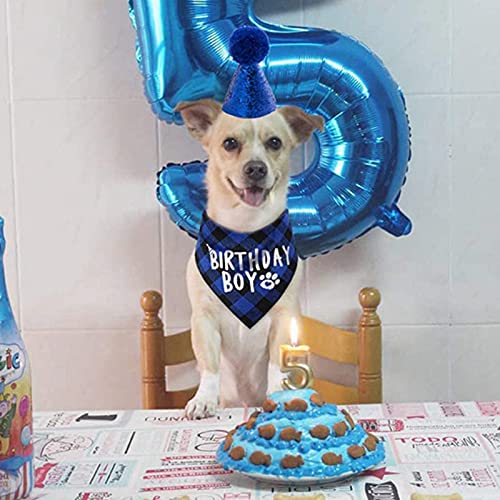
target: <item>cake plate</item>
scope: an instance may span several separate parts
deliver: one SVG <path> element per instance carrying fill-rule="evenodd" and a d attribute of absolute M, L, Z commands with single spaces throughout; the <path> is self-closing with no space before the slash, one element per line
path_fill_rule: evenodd
<path fill-rule="evenodd" d="M 325 477 L 304 477 L 298 478 L 255 473 L 239 471 L 234 470 L 233 472 L 259 482 L 283 486 L 321 486 L 346 481 L 354 478 L 373 468 L 375 467 L 373 466 L 361 472 L 347 472 L 337 476 Z"/>

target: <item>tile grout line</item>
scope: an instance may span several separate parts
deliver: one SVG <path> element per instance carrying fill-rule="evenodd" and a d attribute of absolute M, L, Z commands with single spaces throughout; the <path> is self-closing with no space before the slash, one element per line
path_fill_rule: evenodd
<path fill-rule="evenodd" d="M 17 180 L 16 157 L 17 157 L 15 145 L 16 145 L 14 119 L 14 106 L 13 77 L 13 50 L 11 24 L 10 1 L 6 0 L 4 6 L 6 30 L 7 56 L 8 81 L 9 91 L 9 114 L 10 134 L 11 156 L 12 189 L 13 203 L 13 229 L 15 236 L 15 257 L 17 276 L 17 287 L 16 294 L 18 313 L 18 327 L 22 332 L 23 322 L 21 290 L 21 276 L 20 253 L 20 239 L 18 223 L 19 206 L 17 192 Z"/>
<path fill-rule="evenodd" d="M 304 274 L 303 278 L 304 282 L 304 310 L 306 315 L 310 315 L 310 293 L 312 288 L 310 283 L 311 275 L 311 269 L 310 271 L 311 261 L 309 260 L 305 260 L 304 267 Z M 305 15 L 304 0 L 299 0 L 300 10 L 300 15 L 301 25 L 304 26 L 305 24 Z M 303 148 L 302 165 L 304 171 L 308 166 L 306 162 L 308 155 L 308 148 L 306 143 Z"/>
<path fill-rule="evenodd" d="M 449 0 L 449 57 L 450 61 L 449 70 L 449 88 L 450 94 L 448 98 L 447 108 L 449 124 L 448 133 L 448 177 L 449 179 L 448 192 L 449 197 L 448 202 L 449 227 L 448 240 L 448 295 L 447 299 L 448 311 L 448 320 L 450 325 L 447 329 L 447 346 L 448 368 L 448 397 L 451 401 L 453 395 L 452 372 L 451 349 L 451 337 L 453 325 L 452 301 L 453 283 L 453 266 L 452 262 L 453 246 L 453 226 L 451 217 L 453 208 L 453 185 L 452 181 L 453 169 L 453 129 L 454 123 L 453 96 L 452 90 L 453 86 L 453 58 L 454 44 L 453 33 L 454 17 L 453 0 Z"/>
<path fill-rule="evenodd" d="M 449 328 L 448 329 L 447 347 L 448 363 L 448 396 L 451 401 L 452 397 L 452 377 L 451 354 L 451 336 L 453 326 L 459 326 L 453 323 L 453 302 L 452 298 L 453 288 L 453 262 L 452 258 L 453 252 L 453 226 L 451 216 L 453 208 L 453 188 L 452 184 L 453 166 L 453 120 L 454 116 L 453 107 L 453 99 L 451 95 L 448 98 L 448 118 L 449 122 L 448 153 L 448 175 L 449 179 L 448 194 L 449 195 L 448 204 L 449 223 L 448 232 L 448 294 L 447 299 Z"/>
<path fill-rule="evenodd" d="M 129 96 L 119 97 L 109 96 L 103 97 L 87 96 L 83 96 L 71 97 L 65 96 L 67 97 L 21 97 L 13 99 L 16 102 L 49 102 L 54 101 L 61 102 L 69 102 L 73 101 L 77 102 L 81 101 L 86 102 L 86 101 L 93 102 L 135 102 L 133 101 L 141 102 L 145 102 L 145 98 L 138 96 Z M 148 105 L 147 100 L 145 105 Z"/>
<path fill-rule="evenodd" d="M 27 97 L 13 98 L 13 101 L 17 103 L 24 102 L 49 102 L 53 101 L 64 102 L 78 101 L 83 102 L 89 101 L 90 102 L 144 102 L 144 98 L 133 96 L 126 96 L 121 98 L 109 96 L 107 97 L 89 97 L 79 96 L 77 97 Z M 498 97 L 500 96 L 500 91 L 476 91 L 478 92 L 450 91 L 446 90 L 446 91 L 423 92 L 413 91 L 405 91 L 405 96 L 422 97 L 439 97 L 450 96 L 450 95 L 458 97 L 485 97 L 489 96 Z"/>
<path fill-rule="evenodd" d="M 159 262 L 160 266 L 160 289 L 163 297 L 164 295 L 164 262 L 163 258 L 164 254 L 163 227 L 163 219 L 162 214 L 161 207 L 157 202 L 157 210 L 159 237 L 159 244 L 160 258 Z M 161 154 L 160 147 L 160 131 L 159 120 L 155 118 L 156 152 L 156 171 L 160 170 L 160 158 Z M 164 312 L 164 308 L 162 308 L 162 316 Z"/>
<path fill-rule="evenodd" d="M 27 329 L 23 331 L 23 335 L 54 335 L 63 334 L 67 335 L 86 334 L 108 334 L 106 335 L 117 334 L 129 336 L 139 336 L 139 325 L 135 328 L 93 328 L 71 329 L 60 328 L 56 329 L 53 328 L 49 329 Z"/>
<path fill-rule="evenodd" d="M 24 334 L 57 334 L 65 332 L 82 333 L 106 333 L 129 332 L 135 332 L 137 328 L 133 327 L 101 328 L 94 328 L 53 328 L 25 329 Z M 448 323 L 422 324 L 387 324 L 382 321 L 382 329 L 387 328 L 419 328 L 427 330 L 434 328 L 450 328 L 450 332 L 453 327 L 474 327 L 478 328 L 489 327 L 500 327 L 500 323 L 461 323 L 452 325 Z M 186 324 L 182 325 L 170 325 L 164 329 L 167 331 L 179 331 L 187 329 Z M 335 327 L 340 329 L 353 330 L 357 330 L 357 324 L 336 324 Z"/>
<path fill-rule="evenodd" d="M 486 97 L 491 96 L 496 97 L 500 96 L 500 91 L 484 91 L 472 92 L 454 91 L 450 91 L 440 92 L 405 92 L 405 95 L 409 96 L 428 97 L 443 97 L 447 96 L 464 97 Z"/>
<path fill-rule="evenodd" d="M 453 72 L 454 68 L 453 63 L 453 54 L 454 46 L 453 29 L 454 15 L 453 4 L 453 0 L 448 0 L 448 13 L 449 21 L 448 44 L 448 55 L 449 59 L 448 78 L 448 92 L 451 96 L 453 93 Z"/>

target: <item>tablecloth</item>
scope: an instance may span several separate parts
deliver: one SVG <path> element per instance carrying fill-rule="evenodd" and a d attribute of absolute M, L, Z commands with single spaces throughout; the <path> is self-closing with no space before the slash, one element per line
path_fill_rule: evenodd
<path fill-rule="evenodd" d="M 252 409 L 220 410 L 215 418 L 197 421 L 186 421 L 182 411 L 67 411 L 35 413 L 34 422 L 35 464 L 35 487 L 32 498 L 75 500 L 155 500 L 188 497 L 194 500 L 272 500 L 275 493 L 295 495 L 322 492 L 326 498 L 345 499 L 386 500 L 420 498 L 415 494 L 460 494 L 464 500 L 500 499 L 500 402 L 406 403 L 374 405 L 351 405 L 345 407 L 364 427 L 377 434 L 386 444 L 387 459 L 384 464 L 353 480 L 326 487 L 289 488 L 264 485 L 223 470 L 214 459 L 215 452 L 227 431 L 246 418 Z"/>

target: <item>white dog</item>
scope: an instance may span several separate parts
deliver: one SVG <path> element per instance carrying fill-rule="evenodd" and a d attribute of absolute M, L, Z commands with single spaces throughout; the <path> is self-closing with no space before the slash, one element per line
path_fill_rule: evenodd
<path fill-rule="evenodd" d="M 190 103 L 181 103 L 178 108 L 191 134 L 201 142 L 209 157 L 206 178 L 208 194 L 207 216 L 221 226 L 240 233 L 252 233 L 272 223 L 286 210 L 290 155 L 293 149 L 308 139 L 315 129 L 323 129 L 324 122 L 321 117 L 308 114 L 296 106 L 283 107 L 261 118 L 245 119 L 232 116 L 223 112 L 220 104 L 209 99 Z M 301 277 L 300 259 L 295 275 L 281 298 L 255 326 L 248 328 L 239 321 L 213 293 L 200 274 L 193 254 L 188 264 L 187 273 L 188 290 L 192 308 L 191 330 L 193 347 L 201 377 L 199 388 L 193 399 L 186 406 L 186 415 L 190 418 L 202 418 L 214 415 L 217 406 L 259 406 L 265 398 L 266 392 L 280 389 L 279 345 L 288 342 L 290 317 L 300 315 L 299 296 Z"/>

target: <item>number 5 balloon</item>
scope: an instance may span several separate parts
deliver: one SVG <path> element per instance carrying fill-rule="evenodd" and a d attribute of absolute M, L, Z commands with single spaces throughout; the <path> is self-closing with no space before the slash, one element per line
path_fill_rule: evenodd
<path fill-rule="evenodd" d="M 178 103 L 210 97 L 222 101 L 236 66 L 229 54 L 229 38 L 235 29 L 244 25 L 257 26 L 266 32 L 270 40 L 270 54 L 261 64 L 280 105 L 294 104 L 325 117 L 325 131 L 315 135 L 315 153 L 310 166 L 290 180 L 288 203 L 298 250 L 303 257 L 319 254 L 339 247 L 377 226 L 396 236 L 409 234 L 412 223 L 396 206 L 405 178 L 410 151 L 408 122 L 402 93 L 379 58 L 359 42 L 341 33 L 312 28 L 280 26 L 264 22 L 255 16 L 252 0 L 129 0 L 130 16 L 137 33 L 137 59 L 144 78 L 145 93 L 159 119 L 182 124 L 181 117 L 173 111 Z M 175 223 L 196 238 L 206 200 L 203 180 L 206 166 L 202 161 L 182 165 L 169 164 L 159 173 L 157 195 Z"/>

